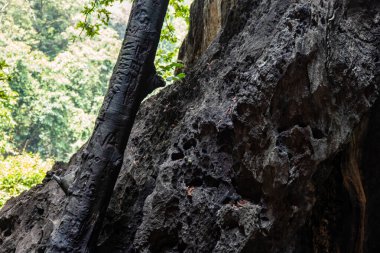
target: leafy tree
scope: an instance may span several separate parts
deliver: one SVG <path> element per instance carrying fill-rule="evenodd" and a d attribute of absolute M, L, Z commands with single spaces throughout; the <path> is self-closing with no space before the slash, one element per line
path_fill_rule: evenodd
<path fill-rule="evenodd" d="M 0 30 L 0 57 L 7 59 L 8 65 L 7 69 L 11 77 L 7 83 L 2 82 L 2 90 L 6 90 L 10 94 L 19 95 L 12 100 L 13 110 L 8 102 L 2 97 L 1 107 L 8 110 L 2 109 L 2 117 L 9 119 L 0 121 L 8 137 L 1 140 L 9 146 L 13 145 L 16 151 L 20 152 L 24 150 L 35 153 L 40 153 L 42 157 L 54 157 L 61 160 L 65 160 L 82 145 L 89 135 L 96 115 L 99 109 L 116 56 L 120 41 L 116 32 L 110 28 L 102 29 L 99 38 L 86 38 L 72 42 L 64 48 L 53 58 L 38 49 L 37 43 L 24 34 L 34 34 L 33 22 L 25 22 L 32 19 L 28 17 L 25 6 L 22 9 L 22 3 L 28 6 L 28 1 L 15 0 L 8 7 L 4 25 L 10 28 Z M 72 24 L 65 31 L 63 36 L 69 38 L 76 32 Z M 15 37 L 8 30 L 19 30 L 23 37 Z M 17 21 L 21 16 L 26 19 L 22 24 Z M 75 17 L 79 12 L 79 7 L 76 13 L 69 14 Z M 76 23 L 72 19 L 71 23 Z M 8 123 L 12 122 L 12 126 Z"/>
<path fill-rule="evenodd" d="M 11 137 L 8 131 L 14 129 L 15 123 L 12 117 L 12 111 L 14 104 L 15 106 L 16 93 L 11 90 L 8 83 L 9 77 L 5 70 L 8 66 L 4 60 L 0 59 L 0 134 L 1 132 L 0 139 L 0 153 L 4 153 L 11 150 L 11 144 L 10 146 Z"/>
<path fill-rule="evenodd" d="M 177 62 L 177 58 L 180 42 L 176 35 L 176 22 L 184 22 L 185 27 L 189 25 L 189 5 L 191 1 L 181 0 L 170 0 L 167 14 L 165 20 L 161 35 L 160 42 L 157 53 L 156 66 L 158 73 L 169 83 L 180 80 L 185 76 L 183 72 L 175 75 L 175 69 L 183 66 L 181 63 Z M 85 16 L 85 20 L 77 22 L 77 27 L 81 29 L 85 32 L 87 36 L 92 37 L 98 35 L 101 27 L 110 25 L 110 18 L 111 12 L 107 9 L 111 7 L 117 0 L 93 0 L 81 11 Z M 126 0 L 120 0 L 121 3 Z"/>
<path fill-rule="evenodd" d="M 127 0 L 123 1 L 122 5 L 117 1 L 98 1 L 92 12 L 88 12 L 88 8 L 83 8 L 83 2 L 50 0 L 12 0 L 0 15 L 2 19 L 0 34 L 0 58 L 7 59 L 7 70 L 11 77 L 6 83 L 2 82 L 2 90 L 7 90 L 8 100 L 1 99 L 2 127 L 7 136 L 2 138 L 2 143 L 16 152 L 21 153 L 25 151 L 40 154 L 42 158 L 53 157 L 60 160 L 67 160 L 88 138 L 92 130 L 95 119 L 107 88 L 107 83 L 114 65 L 127 22 L 126 14 L 130 5 Z M 156 60 L 157 72 L 170 83 L 183 77 L 183 74 L 174 75 L 174 69 L 180 66 L 176 61 L 176 57 L 180 43 L 178 26 L 185 27 L 188 15 L 188 1 L 171 1 L 162 34 Z M 79 36 L 83 23 L 88 27 L 100 23 L 93 36 L 83 36 L 89 29 L 84 29 L 81 36 Z M 1 7 L 5 0 L 0 0 Z M 80 29 L 74 29 L 77 25 Z"/>
<path fill-rule="evenodd" d="M 38 0 L 30 0 L 31 8 L 33 11 L 34 17 L 32 25 L 36 32 L 37 38 L 36 36 L 37 42 L 35 48 L 43 52 L 51 58 L 53 58 L 60 52 L 65 50 L 68 44 L 68 38 L 63 37 L 63 32 L 70 26 L 71 13 L 70 9 L 73 7 L 69 5 L 64 1 Z"/>

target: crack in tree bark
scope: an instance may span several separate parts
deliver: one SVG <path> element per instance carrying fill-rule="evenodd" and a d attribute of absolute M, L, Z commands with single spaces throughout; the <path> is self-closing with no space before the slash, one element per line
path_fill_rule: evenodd
<path fill-rule="evenodd" d="M 69 200 L 58 228 L 53 232 L 46 252 L 90 252 L 95 245 L 98 234 L 122 164 L 124 151 L 141 101 L 156 88 L 164 85 L 164 81 L 157 76 L 154 65 L 154 60 L 160 36 L 161 30 L 169 0 L 138 0 L 134 2 L 124 41 L 110 82 L 110 87 L 96 122 L 95 129 L 82 156 L 82 164 L 76 175 L 72 186 L 68 188 Z"/>

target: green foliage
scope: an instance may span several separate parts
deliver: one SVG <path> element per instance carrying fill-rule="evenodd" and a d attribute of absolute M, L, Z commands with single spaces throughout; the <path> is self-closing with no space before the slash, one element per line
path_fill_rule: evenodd
<path fill-rule="evenodd" d="M 20 41 L 24 42 L 34 50 L 38 50 L 44 53 L 51 59 L 55 57 L 58 53 L 64 51 L 68 44 L 69 39 L 64 33 L 71 24 L 74 14 L 80 11 L 81 3 L 74 2 L 68 3 L 65 1 L 49 0 L 0 0 L 0 6 L 6 6 L 2 14 L 1 30 L 2 34 L 14 41 Z"/>
<path fill-rule="evenodd" d="M 9 78 L 8 77 L 4 70 L 7 66 L 8 67 L 10 66 L 4 61 L 6 60 L 0 59 L 0 81 L 5 81 Z M 0 95 L 1 97 L 1 93 Z"/>
<path fill-rule="evenodd" d="M 34 0 L 0 0 L 0 154 L 0 208 L 7 199 L 41 182 L 46 172 L 51 166 L 53 161 L 49 159 L 66 160 L 87 140 L 92 131 L 93 125 L 107 88 L 107 84 L 120 48 L 127 21 L 126 13 L 131 9 L 127 0 L 91 0 L 83 9 L 84 1 Z M 174 74 L 174 70 L 183 66 L 176 61 L 180 44 L 187 30 L 190 0 L 171 0 L 166 18 L 156 59 L 157 72 L 169 83 L 182 79 L 184 74 Z M 89 36 L 80 36 L 81 31 Z"/>
<path fill-rule="evenodd" d="M 3 11 L 0 15 L 1 24 L 0 35 L 0 59 L 7 59 L 0 62 L 0 131 L 5 134 L 0 136 L 0 154 L 16 154 L 25 151 L 39 154 L 44 158 L 52 157 L 61 160 L 67 160 L 88 138 L 92 131 L 93 124 L 106 91 L 108 82 L 123 38 L 130 7 L 128 0 L 117 1 L 113 0 L 92 0 L 83 8 L 84 3 L 79 1 L 37 0 L 0 0 L 0 7 Z M 157 72 L 169 83 L 182 79 L 184 74 L 174 74 L 174 70 L 183 67 L 176 60 L 180 44 L 187 26 L 189 0 L 171 0 L 166 18 L 156 59 Z M 89 36 L 80 36 L 81 31 Z"/>
<path fill-rule="evenodd" d="M 64 37 L 62 33 L 69 27 L 70 23 L 70 9 L 73 6 L 67 6 L 63 0 L 63 2 L 40 0 L 31 0 L 30 3 L 34 16 L 32 23 L 33 28 L 36 32 L 36 36 L 37 42 L 34 48 L 39 50 L 43 52 L 51 58 L 54 58 L 58 53 L 62 51 L 67 47 L 68 43 L 68 39 Z"/>
<path fill-rule="evenodd" d="M 3 153 L 10 151 L 11 147 L 10 143 L 11 137 L 9 131 L 13 129 L 15 125 L 12 116 L 12 110 L 16 102 L 16 93 L 12 91 L 9 86 L 8 81 L 10 77 L 5 71 L 5 69 L 10 66 L 4 60 L 0 59 L 0 133 L 2 133 L 0 136 L 0 152 Z"/>
<path fill-rule="evenodd" d="M 99 31 L 102 26 L 106 26 L 105 27 L 109 25 L 111 12 L 106 9 L 114 4 L 115 0 L 93 0 L 85 6 L 81 12 L 85 16 L 85 20 L 78 22 L 76 27 L 82 29 L 82 31 L 85 31 L 86 35 L 90 37 L 94 37 L 95 35 L 99 35 Z M 124 0 L 120 0 L 121 3 Z"/>
<path fill-rule="evenodd" d="M 0 207 L 10 198 L 41 182 L 47 170 L 51 168 L 53 160 L 49 159 L 66 160 L 90 137 L 96 116 L 101 105 L 114 64 L 122 42 L 127 21 L 126 14 L 130 8 L 126 0 L 120 2 L 113 0 L 94 0 L 83 8 L 85 0 L 74 1 L 42 0 L 0 0 L 0 159 Z M 171 0 L 161 37 L 156 59 L 157 72 L 169 83 L 182 79 L 184 74 L 174 74 L 174 70 L 183 66 L 175 60 L 188 23 L 189 0 Z M 85 32 L 88 36 L 80 36 L 81 31 Z"/>
<path fill-rule="evenodd" d="M 186 76 L 184 73 L 175 74 L 175 70 L 184 66 L 181 63 L 176 61 L 181 41 L 177 38 L 180 37 L 176 33 L 178 29 L 178 23 L 180 23 L 181 28 L 188 26 L 189 20 L 189 7 L 190 1 L 182 0 L 170 0 L 168 9 L 163 28 L 161 32 L 160 44 L 156 56 L 156 65 L 157 71 L 169 84 L 182 79 Z M 107 8 L 111 7 L 117 0 L 93 0 L 88 5 L 83 8 L 82 12 L 85 16 L 84 21 L 79 21 L 77 24 L 77 28 L 81 29 L 85 32 L 87 36 L 92 37 L 99 35 L 99 31 L 102 26 L 108 26 L 110 22 L 110 17 L 111 13 Z M 125 0 L 120 0 L 118 1 L 122 2 Z"/>
<path fill-rule="evenodd" d="M 18 195 L 22 192 L 42 182 L 43 178 L 44 178 L 47 171 L 51 169 L 53 162 L 52 160 L 42 160 L 38 155 L 26 154 L 16 156 L 12 156 L 5 158 L 0 158 L 0 207 L 9 199 L 14 196 Z"/>
<path fill-rule="evenodd" d="M 116 32 L 109 30 L 102 30 L 105 39 L 98 38 L 82 40 L 68 46 L 65 52 L 57 55 L 54 60 L 50 61 L 42 55 L 34 56 L 34 60 L 38 59 L 38 69 L 27 59 L 19 59 L 14 64 L 12 77 L 9 82 L 12 90 L 20 94 L 17 104 L 17 110 L 13 110 L 13 118 L 17 124 L 14 130 L 14 142 L 20 151 L 25 149 L 30 152 L 39 153 L 44 157 L 53 157 L 57 159 L 64 160 L 84 143 L 92 130 L 92 126 L 107 87 L 107 83 L 113 66 L 113 62 L 117 55 L 118 39 Z"/>
<path fill-rule="evenodd" d="M 38 2 L 44 3 L 43 7 L 36 6 L 35 1 L 19 0 L 14 0 L 7 7 L 2 26 L 7 28 L 0 30 L 0 59 L 7 59 L 7 63 L 0 61 L 1 66 L 0 117 L 0 130 L 3 134 L 0 138 L 0 153 L 19 153 L 24 151 L 38 153 L 44 158 L 51 157 L 61 160 L 65 160 L 87 140 L 92 130 L 94 121 L 107 88 L 107 83 L 117 56 L 121 41 L 117 32 L 111 28 L 102 28 L 96 38 L 86 38 L 70 42 L 69 38 L 79 34 L 75 27 L 76 20 L 81 19 L 80 13 L 81 3 L 72 2 L 71 4 L 56 0 Z M 45 24 L 48 31 L 51 25 L 55 31 L 51 38 L 46 34 L 38 32 L 38 24 Z M 58 14 L 70 17 L 63 27 L 57 24 L 63 24 L 57 16 L 56 24 L 50 22 L 53 16 Z M 62 39 L 65 43 L 54 43 Z M 41 13 L 37 15 L 36 12 L 41 9 Z M 62 31 L 67 24 L 71 25 Z"/>
<path fill-rule="evenodd" d="M 185 31 L 189 30 L 187 28 L 189 24 L 189 2 L 182 0 L 170 0 L 168 9 L 163 28 L 161 34 L 160 43 L 157 52 L 155 66 L 156 64 L 157 71 L 169 84 L 182 79 L 186 76 L 184 73 L 175 74 L 175 70 L 183 67 L 183 64 L 177 61 L 178 51 L 179 53 L 180 43 L 183 41 L 179 39 L 179 37 L 183 38 L 185 34 L 179 34 L 184 27 L 186 27 Z"/>

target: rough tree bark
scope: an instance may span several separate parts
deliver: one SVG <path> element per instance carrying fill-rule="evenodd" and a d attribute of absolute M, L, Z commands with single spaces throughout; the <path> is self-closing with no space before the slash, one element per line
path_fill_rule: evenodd
<path fill-rule="evenodd" d="M 109 201 L 122 164 L 124 151 L 139 107 L 142 100 L 157 87 L 164 86 L 164 81 L 155 73 L 154 60 L 160 37 L 161 31 L 169 0 L 136 0 L 133 5 L 124 41 L 110 81 L 110 86 L 96 122 L 94 131 L 84 150 L 79 170 L 75 172 L 75 179 L 72 186 L 66 190 L 66 184 L 61 184 L 69 196 L 69 200 L 59 225 L 53 232 L 46 252 L 88 252 L 92 251 L 96 243 Z"/>
<path fill-rule="evenodd" d="M 123 165 L 94 252 L 296 252 L 372 253 L 380 251 L 380 211 L 378 205 L 380 198 L 380 156 L 380 102 L 379 98 L 380 70 L 380 2 L 367 0 L 195 0 L 191 12 L 191 29 L 181 53 L 187 65 L 187 76 L 184 81 L 166 88 L 156 96 L 145 101 L 140 108 L 124 157 Z M 0 212 L 0 244 L 4 252 L 43 252 L 47 239 L 62 217 L 62 206 L 67 200 L 54 182 L 47 178 L 44 183 L 15 199 L 10 200 Z M 57 164 L 54 171 L 65 174 L 75 171 L 81 162 L 83 151 L 79 151 L 66 168 Z"/>

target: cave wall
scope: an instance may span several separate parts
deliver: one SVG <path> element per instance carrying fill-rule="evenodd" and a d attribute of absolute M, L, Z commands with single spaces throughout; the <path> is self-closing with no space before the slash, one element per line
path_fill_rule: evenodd
<path fill-rule="evenodd" d="M 379 219 L 376 203 L 379 197 L 377 152 L 378 148 L 379 107 L 377 101 L 379 88 L 380 4 L 376 1 L 281 0 L 277 1 L 261 0 L 195 0 L 193 4 L 190 32 L 181 51 L 181 57 L 187 65 L 187 77 L 181 82 L 168 87 L 142 104 L 124 156 L 124 162 L 98 243 L 97 252 L 335 252 L 378 252 L 380 246 L 376 241 L 378 230 L 374 223 Z M 58 224 L 66 199 L 55 183 L 46 177 L 45 183 L 8 202 L 0 212 L 0 252 L 42 252 L 52 228 Z M 75 169 L 80 160 L 80 150 L 67 167 L 58 165 L 55 170 L 63 174 Z"/>

